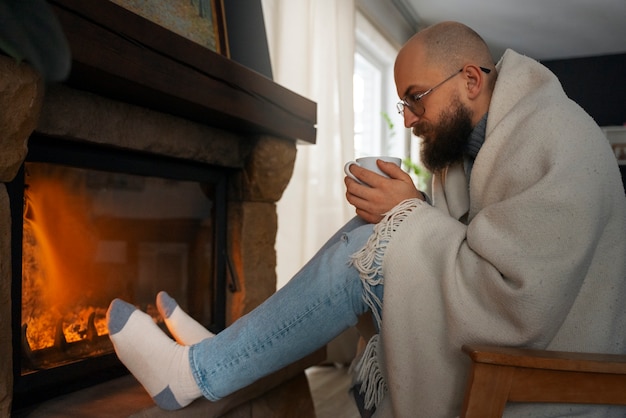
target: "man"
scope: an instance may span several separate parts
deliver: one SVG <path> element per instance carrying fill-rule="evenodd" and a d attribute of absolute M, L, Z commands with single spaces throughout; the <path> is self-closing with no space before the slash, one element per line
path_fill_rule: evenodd
<path fill-rule="evenodd" d="M 351 172 L 369 187 L 346 177 L 346 197 L 360 215 L 329 241 L 295 278 L 260 307 L 219 334 L 194 345 L 203 335 L 178 345 L 151 327 L 151 320 L 124 302 L 114 300 L 109 311 L 109 330 L 119 356 L 161 406 L 177 408 L 201 395 L 214 400 L 321 346 L 367 311 L 373 314 L 379 333 L 372 337 L 356 368 L 366 408 L 375 411 L 375 417 L 450 417 L 459 414 L 468 366 L 460 347 L 468 342 L 574 351 L 626 353 L 625 335 L 626 313 L 622 302 L 626 293 L 626 203 L 615 159 L 600 129 L 582 109 L 566 97 L 556 77 L 537 62 L 509 50 L 495 67 L 483 41 L 474 31 L 459 23 L 445 22 L 418 32 L 401 50 L 395 63 L 395 81 L 406 126 L 422 138 L 422 160 L 434 172 L 432 205 L 411 182 L 409 176 L 393 164 L 378 163 L 389 179 L 354 166 Z M 520 405 L 508 408 L 505 416 L 623 416 L 625 411 L 607 407 Z M 160 295 L 161 304 L 175 307 L 164 312 L 181 312 L 175 303 Z M 281 324 L 268 332 L 257 328 L 275 323 Z M 230 351 L 242 346 L 247 347 L 234 356 Z"/>

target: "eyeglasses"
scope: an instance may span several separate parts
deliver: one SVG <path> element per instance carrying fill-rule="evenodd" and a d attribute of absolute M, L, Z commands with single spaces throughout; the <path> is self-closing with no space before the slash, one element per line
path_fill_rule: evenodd
<path fill-rule="evenodd" d="M 419 117 L 425 113 L 425 108 L 420 100 L 451 79 L 463 71 L 463 67 L 461 69 L 450 76 L 438 84 L 422 93 L 406 95 L 402 100 L 398 102 L 396 106 L 399 114 L 404 115 L 404 107 L 408 108 L 412 113 Z M 484 73 L 489 74 L 492 70 L 484 67 L 479 67 Z"/>

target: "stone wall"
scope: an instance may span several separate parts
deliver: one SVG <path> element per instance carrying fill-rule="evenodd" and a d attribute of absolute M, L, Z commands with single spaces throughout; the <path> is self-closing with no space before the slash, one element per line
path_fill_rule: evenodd
<path fill-rule="evenodd" d="M 272 137 L 243 135 L 217 129 L 172 116 L 137 107 L 59 85 L 43 86 L 36 73 L 26 66 L 0 55 L 0 177 L 4 183 L 12 180 L 25 157 L 27 139 L 33 130 L 53 136 L 170 156 L 198 161 L 232 169 L 233 174 L 229 180 L 228 225 L 228 244 L 239 280 L 239 291 L 229 295 L 227 317 L 229 323 L 251 310 L 275 291 L 276 281 L 275 269 L 276 257 L 274 248 L 277 224 L 275 204 L 280 198 L 292 174 L 296 151 L 295 142 Z M 6 359 L 0 363 L 0 416 L 9 416 L 12 393 L 12 369 L 11 360 L 10 227 L 10 214 L 6 187 L 0 189 L 0 358 Z"/>
<path fill-rule="evenodd" d="M 37 74 L 27 66 L 0 55 L 0 179 L 3 183 L 13 180 L 27 152 L 26 143 L 28 137 L 36 125 L 43 97 L 43 85 Z M 10 240 L 11 224 L 8 195 L 4 185 L 0 189 L 0 358 L 4 359 L 0 363 L 0 416 L 9 416 L 13 383 L 12 375 L 11 324 L 11 263 L 10 254 L 11 244 Z"/>

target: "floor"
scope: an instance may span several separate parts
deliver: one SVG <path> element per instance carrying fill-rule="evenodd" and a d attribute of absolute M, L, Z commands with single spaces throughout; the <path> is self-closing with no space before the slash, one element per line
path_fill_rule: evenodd
<path fill-rule="evenodd" d="M 360 418 L 360 416 L 353 397 L 348 391 L 351 383 L 351 375 L 348 370 L 348 367 L 337 367 L 330 365 L 328 366 L 318 366 L 307 369 L 306 372 L 315 407 L 317 418 Z"/>

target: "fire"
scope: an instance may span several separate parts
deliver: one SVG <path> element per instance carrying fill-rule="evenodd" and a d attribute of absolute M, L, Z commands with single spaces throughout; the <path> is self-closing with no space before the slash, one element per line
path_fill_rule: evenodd
<path fill-rule="evenodd" d="M 89 195 L 86 191 L 84 176 L 74 175 L 75 171 L 64 167 L 33 163 L 27 165 L 24 218 L 23 257 L 22 321 L 27 327 L 26 335 L 31 349 L 35 350 L 53 346 L 57 337 L 59 327 L 62 327 L 65 340 L 71 342 L 84 339 L 88 331 L 88 318 L 95 313 L 94 324 L 98 335 L 106 335 L 105 313 L 106 305 L 98 305 L 97 288 L 107 285 L 98 271 L 94 271 L 93 262 L 97 247 L 98 235 L 92 219 L 88 217 L 91 212 Z"/>
<path fill-rule="evenodd" d="M 106 310 L 111 300 L 118 297 L 133 303 L 151 315 L 157 323 L 163 322 L 154 306 L 154 297 L 158 290 L 166 290 L 185 307 L 188 301 L 190 274 L 199 292 L 193 293 L 197 307 L 211 289 L 213 238 L 211 190 L 202 188 L 197 182 L 109 172 L 36 162 L 27 162 L 25 179 L 22 253 L 22 328 L 26 354 L 35 368 L 41 365 L 40 358 L 61 358 L 68 353 L 84 357 L 93 354 L 82 354 L 97 345 L 97 352 L 113 348 L 108 338 L 105 320 Z"/>

